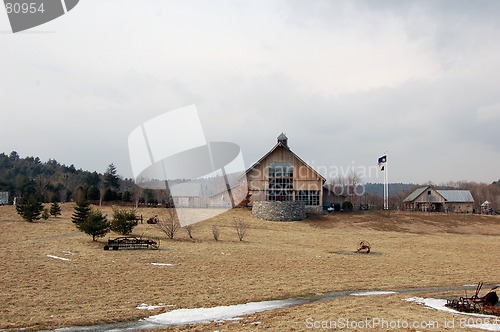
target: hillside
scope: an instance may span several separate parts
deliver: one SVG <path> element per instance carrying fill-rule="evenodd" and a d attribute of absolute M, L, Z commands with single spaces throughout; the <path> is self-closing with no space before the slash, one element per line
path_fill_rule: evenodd
<path fill-rule="evenodd" d="M 0 153 L 0 191 L 8 191 L 11 204 L 14 196 L 19 196 L 27 182 L 34 181 L 38 190 L 44 197 L 45 201 L 57 200 L 58 201 L 71 201 L 74 193 L 80 188 L 80 190 L 93 192 L 97 192 L 97 199 L 99 199 L 99 189 L 106 188 L 105 184 L 106 180 L 105 174 L 78 169 L 73 164 L 69 166 L 59 163 L 53 159 L 43 162 L 37 157 L 30 156 L 22 158 L 14 151 L 8 155 L 4 153 Z M 118 187 L 122 193 L 133 191 L 135 186 L 132 180 L 126 179 L 121 179 L 117 177 L 118 183 Z"/>

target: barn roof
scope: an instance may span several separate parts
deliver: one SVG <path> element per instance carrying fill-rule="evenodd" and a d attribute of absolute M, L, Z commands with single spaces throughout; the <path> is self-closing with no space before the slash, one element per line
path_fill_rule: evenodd
<path fill-rule="evenodd" d="M 410 202 L 414 200 L 424 192 L 429 186 L 425 187 L 418 188 L 411 193 L 403 202 Z"/>
<path fill-rule="evenodd" d="M 444 198 L 446 202 L 461 203 L 470 203 L 474 202 L 474 198 L 469 190 L 458 190 L 440 189 L 435 191 Z M 424 192 L 430 188 L 430 186 L 418 188 L 411 193 L 403 202 L 410 202 L 414 200 Z"/>
<path fill-rule="evenodd" d="M 276 150 L 280 146 L 286 149 L 292 153 L 292 155 L 305 165 L 311 170 L 319 177 L 321 178 L 324 183 L 326 180 L 322 175 L 304 161 L 299 157 L 287 146 L 280 141 L 278 141 L 278 143 L 266 154 L 249 168 L 246 170 L 245 175 L 247 174 L 254 168 L 258 165 L 266 158 Z"/>
<path fill-rule="evenodd" d="M 443 196 L 447 202 L 463 203 L 474 202 L 474 198 L 469 190 L 436 190 L 439 194 Z"/>

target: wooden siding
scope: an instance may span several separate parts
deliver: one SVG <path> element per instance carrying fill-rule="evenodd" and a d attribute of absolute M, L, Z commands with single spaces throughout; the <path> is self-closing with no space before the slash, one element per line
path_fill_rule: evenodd
<path fill-rule="evenodd" d="M 274 151 L 262 160 L 246 173 L 249 191 L 252 195 L 250 204 L 252 205 L 254 201 L 266 201 L 266 191 L 269 187 L 269 166 L 275 162 L 287 162 L 293 165 L 293 190 L 318 190 L 320 197 L 320 206 L 322 205 L 323 189 L 323 178 L 321 177 L 311 168 L 294 155 L 290 150 L 280 145 L 274 149 Z"/>

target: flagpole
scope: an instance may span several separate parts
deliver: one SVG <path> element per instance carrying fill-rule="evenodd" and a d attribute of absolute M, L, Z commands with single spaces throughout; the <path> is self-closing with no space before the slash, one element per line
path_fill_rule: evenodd
<path fill-rule="evenodd" d="M 385 153 L 386 159 L 386 161 L 384 167 L 384 209 L 387 210 L 389 209 L 389 205 L 388 196 L 389 195 L 388 188 L 388 161 L 387 152 Z"/>

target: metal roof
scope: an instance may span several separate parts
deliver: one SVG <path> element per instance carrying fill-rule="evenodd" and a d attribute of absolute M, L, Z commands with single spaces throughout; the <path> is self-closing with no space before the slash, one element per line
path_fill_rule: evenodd
<path fill-rule="evenodd" d="M 424 187 L 418 188 L 411 193 L 403 202 L 410 202 L 414 200 L 426 190 L 430 187 L 428 186 L 426 187 Z"/>
<path fill-rule="evenodd" d="M 463 203 L 474 203 L 474 198 L 469 190 L 456 190 L 440 189 L 435 191 L 444 198 L 446 202 Z M 431 186 L 426 187 L 422 187 L 417 189 L 410 194 L 403 202 L 410 202 L 414 200 Z"/>
<path fill-rule="evenodd" d="M 436 190 L 439 194 L 443 196 L 447 202 L 456 202 L 454 203 L 467 202 L 474 202 L 474 198 L 469 190 Z"/>

